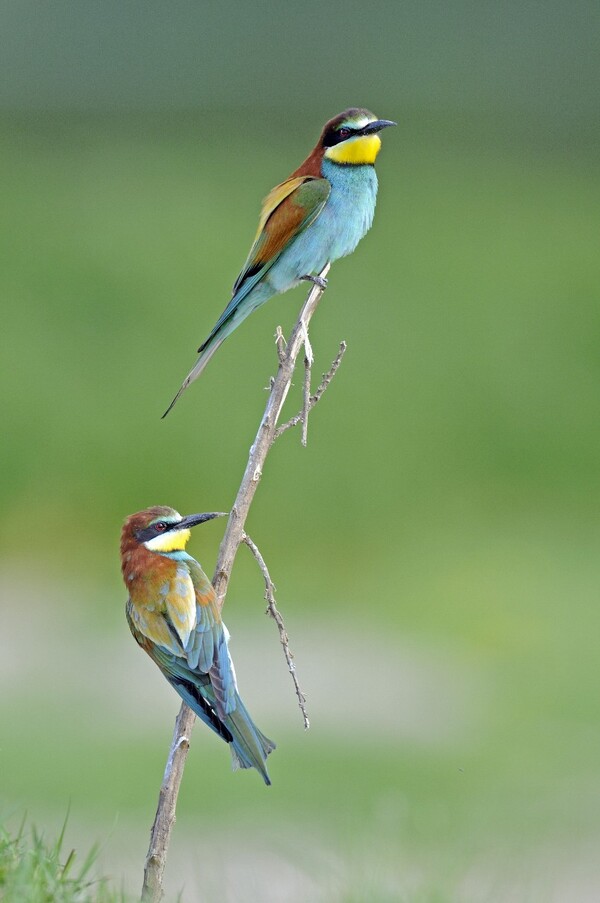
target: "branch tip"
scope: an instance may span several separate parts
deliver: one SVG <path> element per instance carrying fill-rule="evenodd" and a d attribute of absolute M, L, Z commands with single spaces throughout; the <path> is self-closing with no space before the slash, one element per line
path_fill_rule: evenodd
<path fill-rule="evenodd" d="M 280 641 L 283 648 L 287 665 L 293 681 L 299 707 L 302 713 L 305 729 L 309 724 L 308 716 L 305 708 L 306 698 L 298 682 L 296 675 L 296 668 L 293 654 L 289 647 L 289 638 L 284 623 L 283 618 L 276 605 L 274 594 L 275 588 L 265 561 L 259 549 L 247 533 L 243 532 L 240 540 L 247 545 L 257 562 L 265 583 L 265 599 L 267 603 L 266 613 L 274 619 L 278 628 Z"/>

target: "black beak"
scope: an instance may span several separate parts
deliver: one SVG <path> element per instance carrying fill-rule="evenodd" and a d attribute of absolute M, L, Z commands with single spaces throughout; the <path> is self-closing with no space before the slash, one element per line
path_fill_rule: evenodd
<path fill-rule="evenodd" d="M 227 512 L 212 512 L 210 513 L 193 514 L 185 517 L 175 525 L 173 525 L 176 530 L 185 529 L 201 524 L 217 517 L 227 516 Z"/>
<path fill-rule="evenodd" d="M 368 123 L 365 127 L 360 130 L 360 134 L 366 135 L 376 133 L 385 128 L 391 126 L 395 126 L 398 124 L 393 121 L 381 119 Z"/>

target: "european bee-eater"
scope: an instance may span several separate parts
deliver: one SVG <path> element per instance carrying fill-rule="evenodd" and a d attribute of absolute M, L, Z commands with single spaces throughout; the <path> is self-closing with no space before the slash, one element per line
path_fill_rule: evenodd
<path fill-rule="evenodd" d="M 168 413 L 187 386 L 196 379 L 227 336 L 251 313 L 275 294 L 284 292 L 305 280 L 319 282 L 316 276 L 326 264 L 351 253 L 372 225 L 378 184 L 374 166 L 381 144 L 378 132 L 397 123 L 377 118 L 366 109 L 352 108 L 334 117 L 326 123 L 315 147 L 301 165 L 283 182 L 275 187 L 264 199 L 257 233 L 247 259 L 233 287 L 232 298 L 199 350 L 200 356 L 164 415 Z"/>
<path fill-rule="evenodd" d="M 251 719 L 238 693 L 235 672 L 228 648 L 229 633 L 223 622 L 213 586 L 198 562 L 185 551 L 192 527 L 216 517 L 217 513 L 196 514 L 184 517 L 170 507 L 155 506 L 130 516 L 125 521 L 121 537 L 121 565 L 123 578 L 129 593 L 126 609 L 128 623 L 135 640 L 158 666 L 173 688 L 202 721 L 230 745 L 234 769 L 255 767 L 268 785 L 270 781 L 265 762 L 275 744 L 261 733 Z"/>

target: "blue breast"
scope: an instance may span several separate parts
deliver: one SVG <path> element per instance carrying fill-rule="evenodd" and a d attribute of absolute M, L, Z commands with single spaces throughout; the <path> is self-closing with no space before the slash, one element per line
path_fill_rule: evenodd
<path fill-rule="evenodd" d="M 313 224 L 292 242 L 269 272 L 268 281 L 275 291 L 285 291 L 298 281 L 301 276 L 319 272 L 326 264 L 351 253 L 372 225 L 377 193 L 377 177 L 373 165 L 340 165 L 324 160 L 322 166 L 322 174 L 331 183 L 331 192 L 324 208 Z"/>

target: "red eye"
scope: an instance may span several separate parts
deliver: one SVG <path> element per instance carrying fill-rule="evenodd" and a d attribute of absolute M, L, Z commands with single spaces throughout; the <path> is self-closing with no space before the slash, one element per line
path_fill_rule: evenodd
<path fill-rule="evenodd" d="M 349 128 L 343 127 L 339 129 L 338 134 L 341 139 L 345 139 L 347 138 L 351 135 L 351 131 Z"/>
<path fill-rule="evenodd" d="M 167 524 L 163 522 L 159 522 L 155 524 L 155 529 L 159 531 L 160 532 L 164 532 L 167 528 Z"/>

